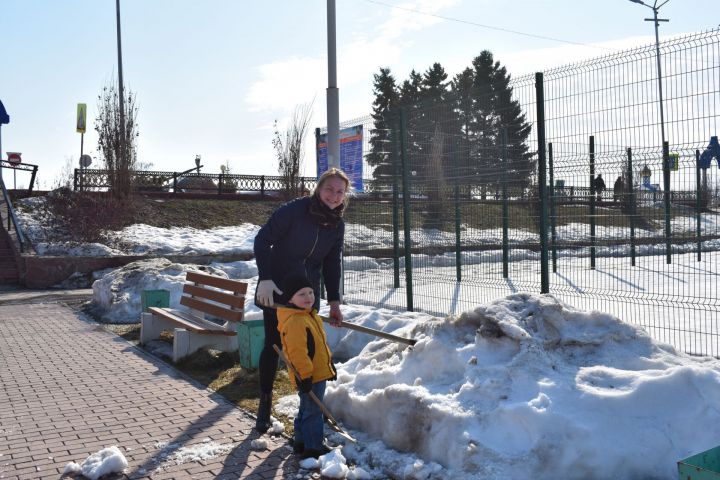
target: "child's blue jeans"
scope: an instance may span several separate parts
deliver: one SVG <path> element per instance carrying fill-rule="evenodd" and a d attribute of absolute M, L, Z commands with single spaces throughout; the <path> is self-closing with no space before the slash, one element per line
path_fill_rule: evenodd
<path fill-rule="evenodd" d="M 294 438 L 296 443 L 303 443 L 306 450 L 309 449 L 321 450 L 323 439 L 324 423 L 323 414 L 318 405 L 310 398 L 309 394 L 299 393 L 300 399 L 300 405 L 298 414 L 294 421 Z M 326 385 L 326 380 L 312 384 L 312 391 L 317 396 L 319 400 L 323 401 Z"/>

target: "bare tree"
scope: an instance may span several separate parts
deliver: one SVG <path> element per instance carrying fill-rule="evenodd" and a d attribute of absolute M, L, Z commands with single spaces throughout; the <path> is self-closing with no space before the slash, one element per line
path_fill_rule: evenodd
<path fill-rule="evenodd" d="M 293 198 L 302 194 L 299 179 L 304 157 L 303 143 L 309 128 L 312 114 L 312 102 L 296 106 L 289 124 L 287 130 L 283 132 L 279 132 L 277 119 L 274 123 L 274 137 L 272 141 L 278 161 L 278 171 L 282 179 L 284 193 L 287 198 Z"/>
<path fill-rule="evenodd" d="M 98 115 L 95 121 L 95 129 L 98 134 L 98 152 L 102 155 L 108 174 L 108 181 L 112 194 L 119 197 L 128 197 L 130 193 L 132 173 L 137 159 L 136 144 L 136 139 L 138 135 L 136 122 L 137 114 L 136 97 L 133 93 L 128 91 L 124 102 L 125 111 L 123 124 L 119 104 L 119 95 L 114 82 L 104 87 L 98 98 Z"/>

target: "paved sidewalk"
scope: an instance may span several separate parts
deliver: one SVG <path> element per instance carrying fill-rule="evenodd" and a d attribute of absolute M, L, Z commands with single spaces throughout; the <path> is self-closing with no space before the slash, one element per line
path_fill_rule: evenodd
<path fill-rule="evenodd" d="M 106 447 L 118 445 L 128 461 L 129 467 L 124 474 L 102 478 L 202 479 L 211 478 L 275 479 L 294 478 L 299 467 L 283 437 L 269 440 L 269 450 L 259 452 L 251 449 L 251 441 L 259 437 L 252 429 L 255 420 L 219 396 L 188 379 L 167 365 L 93 323 L 82 319 L 67 307 L 52 303 L 0 305 L 0 479 L 59 479 L 67 462 L 74 461 L 80 463 L 88 456 Z M 175 461 L 182 448 L 206 445 L 211 442 L 225 446 L 225 453 L 203 461 L 189 461 L 179 464 Z"/>

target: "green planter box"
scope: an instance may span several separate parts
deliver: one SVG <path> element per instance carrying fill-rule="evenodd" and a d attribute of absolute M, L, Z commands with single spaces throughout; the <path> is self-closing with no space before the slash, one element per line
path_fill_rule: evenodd
<path fill-rule="evenodd" d="M 253 320 L 238 322 L 237 327 L 240 363 L 243 368 L 258 368 L 259 364 L 259 357 L 264 345 L 264 321 L 262 320 Z"/>
<path fill-rule="evenodd" d="M 720 446 L 692 456 L 678 462 L 678 470 L 680 480 L 720 480 Z"/>
<path fill-rule="evenodd" d="M 147 312 L 149 307 L 169 308 L 170 291 L 166 290 L 144 290 L 141 294 L 142 311 Z"/>

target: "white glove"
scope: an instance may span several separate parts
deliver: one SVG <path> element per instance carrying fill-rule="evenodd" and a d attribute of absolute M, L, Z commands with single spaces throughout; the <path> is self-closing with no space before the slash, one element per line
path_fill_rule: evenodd
<path fill-rule="evenodd" d="M 261 305 L 269 307 L 274 305 L 273 293 L 276 293 L 280 295 L 283 293 L 276 285 L 272 280 L 260 280 L 256 288 L 256 296 L 257 300 Z"/>

